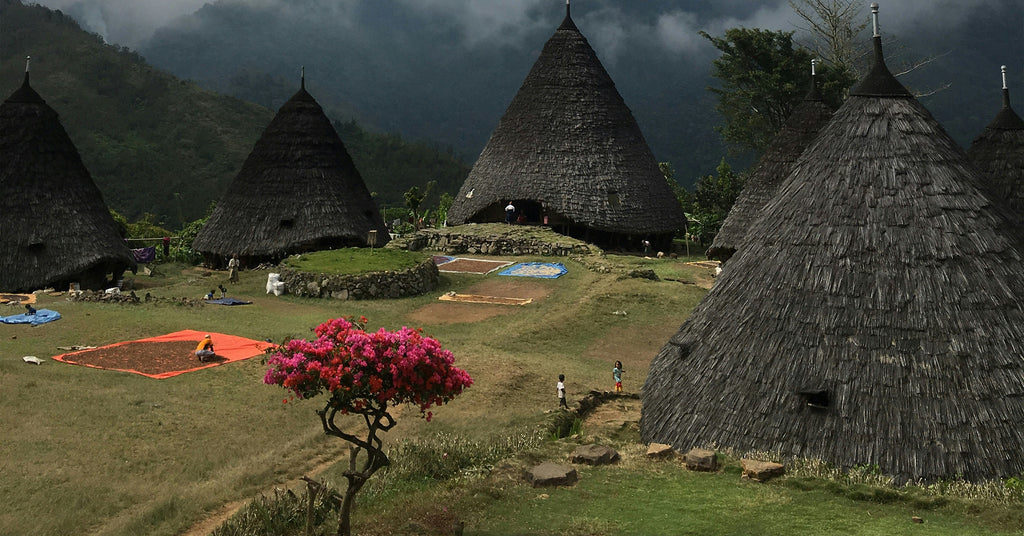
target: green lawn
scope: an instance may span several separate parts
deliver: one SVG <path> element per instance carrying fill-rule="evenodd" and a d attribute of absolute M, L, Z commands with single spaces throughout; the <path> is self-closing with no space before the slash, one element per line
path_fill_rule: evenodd
<path fill-rule="evenodd" d="M 375 271 L 400 270 L 415 267 L 431 256 L 426 253 L 384 248 L 376 248 L 372 250 L 365 248 L 346 248 L 337 250 L 323 251 L 290 256 L 284 260 L 283 264 L 301 271 L 345 275 Z"/>

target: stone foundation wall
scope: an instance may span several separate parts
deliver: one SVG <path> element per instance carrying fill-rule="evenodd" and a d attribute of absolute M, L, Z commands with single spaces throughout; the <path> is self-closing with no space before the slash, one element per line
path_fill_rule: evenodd
<path fill-rule="evenodd" d="M 422 250 L 438 251 L 448 255 L 476 254 L 494 256 L 510 256 L 533 255 L 564 257 L 590 255 L 601 251 L 597 248 L 584 242 L 557 234 L 547 229 L 532 227 L 530 233 L 542 235 L 529 237 L 529 233 L 517 233 L 519 226 L 511 226 L 508 231 L 478 234 L 460 233 L 457 228 L 423 230 L 408 236 L 395 239 L 387 246 L 417 251 Z"/>
<path fill-rule="evenodd" d="M 428 258 L 418 266 L 400 271 L 373 272 L 353 275 L 332 275 L 320 273 L 303 272 L 284 267 L 280 268 L 280 278 L 285 284 L 286 292 L 297 296 L 346 300 L 397 298 L 424 294 L 437 288 L 439 281 L 439 272 L 432 258 Z"/>

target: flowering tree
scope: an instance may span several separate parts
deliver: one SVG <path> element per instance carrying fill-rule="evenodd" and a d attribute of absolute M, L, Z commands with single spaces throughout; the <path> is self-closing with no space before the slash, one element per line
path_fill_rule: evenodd
<path fill-rule="evenodd" d="M 423 336 L 421 331 L 405 327 L 393 332 L 382 329 L 370 334 L 362 329 L 367 320 L 361 317 L 356 325 L 349 317 L 330 320 L 315 328 L 316 340 L 291 340 L 270 357 L 264 383 L 283 387 L 304 400 L 324 393 L 328 398 L 323 409 L 317 410 L 325 433 L 346 440 L 354 445 L 350 448 L 349 468 L 344 474 L 349 483 L 342 502 L 338 536 L 350 536 L 350 515 L 355 495 L 375 472 L 390 464 L 377 433 L 389 431 L 396 423 L 388 411 L 388 407 L 406 403 L 416 404 L 428 422 L 432 417 L 430 407 L 447 403 L 473 383 L 467 372 L 453 366 L 454 359 L 450 351 L 443 349 L 437 340 Z M 361 415 L 367 428 L 365 438 L 343 431 L 335 422 L 337 415 Z M 361 466 L 356 461 L 361 450 L 367 455 Z"/>

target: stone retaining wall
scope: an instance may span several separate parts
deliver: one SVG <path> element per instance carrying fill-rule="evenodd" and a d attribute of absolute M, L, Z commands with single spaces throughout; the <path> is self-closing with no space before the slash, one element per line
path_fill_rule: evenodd
<path fill-rule="evenodd" d="M 419 295 L 429 292 L 437 288 L 439 281 L 439 272 L 432 258 L 428 258 L 419 265 L 405 270 L 376 272 L 351 275 L 336 275 L 298 271 L 287 267 L 280 267 L 280 279 L 284 282 L 287 293 L 303 297 L 328 298 L 343 300 L 353 300 L 395 298 Z"/>
<path fill-rule="evenodd" d="M 394 239 L 388 246 L 415 251 L 423 250 L 438 251 L 450 255 L 474 254 L 496 256 L 510 256 L 533 255 L 564 257 L 590 255 L 601 251 L 597 248 L 584 242 L 557 234 L 547 228 L 531 227 L 528 232 L 520 232 L 519 226 L 512 226 L 506 231 L 476 234 L 458 232 L 459 228 L 433 229 L 422 230 L 408 236 Z"/>

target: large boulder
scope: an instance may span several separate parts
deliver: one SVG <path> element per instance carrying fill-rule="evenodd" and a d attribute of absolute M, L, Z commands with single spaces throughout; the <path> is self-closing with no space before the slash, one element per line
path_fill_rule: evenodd
<path fill-rule="evenodd" d="M 544 462 L 539 465 L 527 470 L 525 476 L 526 481 L 534 487 L 565 486 L 570 486 L 574 484 L 578 481 L 578 472 L 571 466 L 563 465 L 550 462 Z"/>
<path fill-rule="evenodd" d="M 756 460 L 742 459 L 741 462 L 743 470 L 742 478 L 754 480 L 760 482 L 764 482 L 770 479 L 778 476 L 782 476 L 785 472 L 784 466 L 778 463 L 758 461 Z"/>
<path fill-rule="evenodd" d="M 687 469 L 694 471 L 714 472 L 718 470 L 718 463 L 716 453 L 711 450 L 697 448 L 693 448 L 685 454 L 685 462 Z"/>
<path fill-rule="evenodd" d="M 674 456 L 675 451 L 671 445 L 658 443 L 651 443 L 647 449 L 646 456 L 650 458 L 668 458 Z"/>
<path fill-rule="evenodd" d="M 579 446 L 570 456 L 571 463 L 580 463 L 590 465 L 604 465 L 616 462 L 620 457 L 619 453 L 610 447 L 596 444 Z"/>

